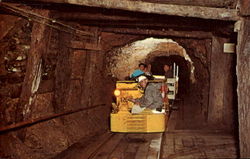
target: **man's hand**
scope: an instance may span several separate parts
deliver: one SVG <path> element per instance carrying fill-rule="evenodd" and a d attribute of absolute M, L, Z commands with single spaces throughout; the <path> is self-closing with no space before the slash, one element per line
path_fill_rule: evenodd
<path fill-rule="evenodd" d="M 137 105 L 141 105 L 140 104 L 139 102 L 136 102 L 135 98 L 134 100 L 132 96 L 130 96 L 126 98 L 126 100 L 132 102 Z"/>
<path fill-rule="evenodd" d="M 135 103 L 135 99 L 132 98 L 132 96 L 130 96 L 126 98 L 128 101 Z"/>

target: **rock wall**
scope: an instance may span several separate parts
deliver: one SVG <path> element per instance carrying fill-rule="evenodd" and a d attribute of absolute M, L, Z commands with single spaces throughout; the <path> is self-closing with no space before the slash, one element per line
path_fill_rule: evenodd
<path fill-rule="evenodd" d="M 88 110 L 42 122 L 31 126 L 6 132 L 0 134 L 0 157 L 18 159 L 41 159 L 53 157 L 81 139 L 82 138 L 90 138 L 96 135 L 107 131 L 109 127 L 109 114 L 111 110 L 111 105 L 113 92 L 115 85 L 115 79 L 107 75 L 105 68 L 107 58 L 105 53 L 117 47 L 123 46 L 131 41 L 142 38 L 141 36 L 108 33 L 102 32 L 98 32 L 98 28 L 94 27 L 80 26 L 80 29 L 95 34 L 94 38 L 87 38 L 78 34 L 73 32 L 69 33 L 36 23 L 17 17 L 12 17 L 16 22 L 8 23 L 2 20 L 0 24 L 7 25 L 11 28 L 1 40 L 2 46 L 1 61 L 1 105 L 5 106 L 1 108 L 1 127 L 20 122 L 80 108 L 91 107 L 95 107 Z M 38 78 L 39 82 L 35 93 L 26 93 L 32 85 Z M 37 68 L 41 69 L 39 76 L 31 76 Z M 24 115 L 22 110 L 29 104 L 29 113 Z M 23 91 L 28 100 L 32 96 L 32 103 L 23 99 Z M 27 62 L 30 58 L 34 58 L 38 63 Z M 27 80 L 27 76 L 32 77 L 32 80 Z M 70 23 L 71 26 L 78 26 L 74 23 Z M 46 13 L 42 9 L 39 14 Z M 42 66 L 39 67 L 33 67 L 38 64 Z M 18 64 L 22 61 L 22 65 Z"/>
<path fill-rule="evenodd" d="M 0 99 L 1 105 L 0 125 L 10 124 L 14 123 L 15 119 L 16 109 L 21 92 L 22 87 L 22 83 L 24 79 L 26 68 L 27 57 L 29 52 L 30 47 L 31 35 L 32 23 L 24 19 L 13 16 L 5 15 L 7 16 L 1 15 L 1 28 L 9 28 L 1 31 L 0 48 Z"/>
<path fill-rule="evenodd" d="M 192 60 L 194 62 L 196 83 L 190 85 L 187 92 L 188 96 L 188 101 L 191 101 L 185 104 L 189 105 L 189 107 L 186 107 L 186 115 L 190 114 L 195 120 L 196 115 L 202 122 L 198 127 L 211 130 L 216 129 L 223 130 L 231 132 L 235 132 L 234 128 L 235 130 L 236 100 L 235 102 L 236 92 L 232 90 L 235 89 L 236 84 L 235 77 L 235 55 L 223 53 L 223 44 L 231 39 L 213 35 L 212 39 L 197 40 L 193 39 L 185 39 L 187 40 L 179 39 L 175 40 L 186 49 Z M 194 123 L 191 125 L 195 125 L 195 121 Z"/>
<path fill-rule="evenodd" d="M 94 49 L 86 49 L 86 47 L 75 48 L 72 42 L 76 41 L 95 45 L 96 41 L 86 39 L 75 34 L 71 34 L 45 26 L 44 31 L 42 31 L 39 23 L 33 23 L 23 19 L 12 17 L 17 22 L 8 24 L 3 21 L 0 23 L 7 25 L 11 28 L 1 40 L 1 72 L 0 70 L 1 98 L 1 127 L 20 122 L 70 110 L 86 107 L 99 106 L 92 109 L 43 122 L 28 127 L 6 132 L 0 134 L 0 157 L 18 159 L 37 159 L 50 158 L 61 152 L 80 139 L 84 137 L 90 137 L 108 130 L 111 95 L 107 94 L 105 84 L 107 80 L 103 70 L 104 66 L 104 53 Z M 26 107 L 27 101 L 22 98 L 22 95 L 25 90 L 29 90 L 33 82 L 28 82 L 24 83 L 24 79 L 28 76 L 33 77 L 32 74 L 36 68 L 34 63 L 28 62 L 29 58 L 34 58 L 38 61 L 41 61 L 41 75 L 37 77 L 39 80 L 37 91 L 31 95 L 26 93 L 29 100 L 32 96 L 32 104 L 28 99 L 29 107 L 29 115 L 23 113 L 24 107 L 21 107 L 23 102 Z M 47 39 L 40 44 L 38 39 L 36 43 L 36 38 Z M 36 56 L 38 52 L 42 56 Z"/>

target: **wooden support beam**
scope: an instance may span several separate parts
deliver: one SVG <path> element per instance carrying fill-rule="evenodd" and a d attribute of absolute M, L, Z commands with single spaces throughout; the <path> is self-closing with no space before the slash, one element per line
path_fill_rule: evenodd
<path fill-rule="evenodd" d="M 62 32 L 61 32 L 58 37 L 59 37 L 59 53 L 57 57 L 57 60 L 55 70 L 55 75 L 54 88 L 55 86 L 54 95 L 54 108 L 55 112 L 63 112 L 66 108 L 67 97 L 68 97 L 70 90 L 70 86 L 71 80 L 70 82 L 71 68 L 70 66 L 71 62 L 71 51 L 69 47 L 67 46 L 69 45 L 73 35 Z"/>
<path fill-rule="evenodd" d="M 36 94 L 40 84 L 42 71 L 42 58 L 41 60 L 42 54 L 46 53 L 47 36 L 46 31 L 47 33 L 47 28 L 46 26 L 39 23 L 34 23 L 33 25 L 31 39 L 31 46 L 30 51 L 28 55 L 27 67 L 22 89 L 20 100 L 21 105 L 19 106 L 18 111 L 17 121 L 21 121 L 30 117 L 32 106 L 36 97 Z M 37 10 L 35 11 L 41 15 L 48 17 L 49 15 L 49 11 L 47 10 Z"/>
<path fill-rule="evenodd" d="M 240 7 L 240 15 L 243 16 L 250 16 L 250 0 L 241 0 L 239 1 L 240 5 L 239 4 Z"/>
<path fill-rule="evenodd" d="M 66 12 L 56 12 L 55 14 L 54 12 L 53 18 L 56 19 L 73 20 L 96 20 L 98 21 L 103 20 L 122 21 L 135 21 L 142 20 L 142 19 L 135 17 L 128 16 L 114 15 L 107 15 L 100 13 L 94 13 L 78 12 L 74 12 L 70 13 Z"/>
<path fill-rule="evenodd" d="M 238 35 L 238 44 L 239 44 L 237 48 L 237 64 L 236 68 L 237 72 L 237 87 L 238 101 L 238 105 L 239 135 L 240 157 L 241 158 L 250 158 L 250 104 L 250 100 L 249 96 L 250 90 L 250 68 L 249 70 L 250 64 L 250 18 L 243 18 L 242 21 L 240 29 Z"/>
<path fill-rule="evenodd" d="M 233 62 L 234 56 L 231 54 L 227 54 L 223 52 L 223 44 L 227 42 L 229 42 L 230 39 L 220 37 L 216 36 L 213 36 L 212 41 L 211 63 L 210 72 L 210 87 L 209 96 L 208 119 L 208 123 L 212 125 L 216 125 L 222 129 L 227 130 L 225 131 L 230 131 L 231 128 L 233 124 L 233 114 L 231 113 L 233 110 L 233 94 L 233 75 L 234 75 L 231 69 L 233 66 Z M 223 75 L 223 78 L 220 77 Z"/>
<path fill-rule="evenodd" d="M 101 32 L 109 32 L 114 33 L 127 34 L 144 35 L 157 36 L 161 36 L 178 37 L 190 38 L 203 39 L 208 39 L 212 38 L 212 34 L 211 32 L 195 31 L 182 31 L 164 30 L 160 30 L 142 29 L 138 29 L 120 28 L 102 28 Z"/>
<path fill-rule="evenodd" d="M 208 0 L 210 1 L 204 0 L 191 0 L 193 1 L 189 0 L 140 0 L 142 1 L 154 3 L 172 4 L 183 5 L 198 6 L 213 7 L 220 8 L 224 8 L 222 7 L 226 8 L 230 7 L 231 8 L 235 8 L 236 2 L 235 0 Z"/>
<path fill-rule="evenodd" d="M 49 92 L 53 92 L 54 90 L 54 86 L 55 88 L 54 84 L 54 80 L 42 80 L 39 87 L 38 92 L 40 94 Z"/>
<path fill-rule="evenodd" d="M 117 0 L 104 0 L 100 1 L 94 0 L 80 0 L 82 1 L 76 0 L 34 0 L 37 1 L 45 2 L 60 3 L 65 3 L 77 5 L 106 8 L 114 9 L 118 9 L 136 12 L 150 13 L 157 14 L 176 16 L 189 17 L 199 18 L 206 19 L 229 20 L 235 21 L 238 20 L 237 11 L 234 9 L 217 8 L 207 7 L 191 6 L 181 5 L 165 4 L 151 3 L 138 1 L 122 0 L 118 2 Z"/>
<path fill-rule="evenodd" d="M 211 25 L 204 25 L 200 26 L 199 24 L 195 25 L 187 24 L 188 23 L 184 24 L 183 22 L 176 22 L 174 25 L 173 22 L 166 23 L 162 23 L 151 21 L 136 21 L 132 22 L 127 21 L 121 22 L 101 21 L 97 21 L 93 20 L 94 21 L 82 21 L 81 24 L 88 26 L 97 26 L 101 28 L 121 28 L 142 29 L 153 28 L 157 30 L 164 29 L 166 30 L 171 28 L 172 29 L 177 29 L 184 30 L 182 29 L 191 30 L 200 30 L 201 26 L 202 28 L 202 30 L 211 31 Z M 180 25 L 177 25 L 178 24 Z"/>
<path fill-rule="evenodd" d="M 101 45 L 99 45 L 95 43 L 90 43 L 79 41 L 71 41 L 71 45 L 70 47 L 74 49 L 83 50 L 94 50 L 98 51 L 102 50 L 102 49 Z"/>

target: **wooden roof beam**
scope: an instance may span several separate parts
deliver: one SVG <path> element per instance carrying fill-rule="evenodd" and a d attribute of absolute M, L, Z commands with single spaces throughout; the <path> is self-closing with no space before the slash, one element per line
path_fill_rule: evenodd
<path fill-rule="evenodd" d="M 58 3 L 64 3 L 78 5 L 94 7 L 108 8 L 113 9 L 117 9 L 138 12 L 149 13 L 166 15 L 179 16 L 186 17 L 190 17 L 206 19 L 213 19 L 222 20 L 237 21 L 239 18 L 236 9 L 215 8 L 209 7 L 194 6 L 180 5 L 166 4 L 152 3 L 139 1 L 121 0 L 120 1 L 114 0 L 32 0 L 35 1 L 45 2 Z"/>
<path fill-rule="evenodd" d="M 212 38 L 212 34 L 211 32 L 197 31 L 183 31 L 165 30 L 160 30 L 144 29 L 140 29 L 122 28 L 104 28 L 104 27 L 100 29 L 102 32 L 106 32 L 122 34 L 129 34 L 138 35 L 155 36 L 159 36 L 176 37 L 188 38 L 205 39 L 210 39 Z"/>

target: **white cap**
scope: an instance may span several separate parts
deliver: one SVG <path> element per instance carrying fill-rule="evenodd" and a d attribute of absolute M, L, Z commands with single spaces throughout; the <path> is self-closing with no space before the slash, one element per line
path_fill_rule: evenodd
<path fill-rule="evenodd" d="M 138 82 L 140 82 L 148 78 L 144 76 L 139 76 L 138 78 Z"/>

